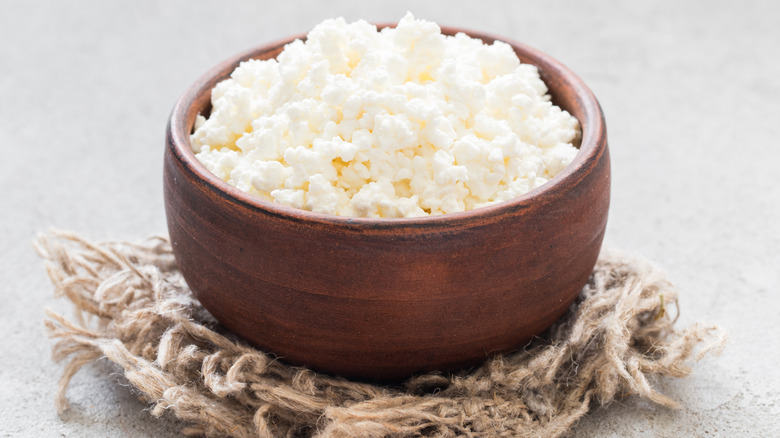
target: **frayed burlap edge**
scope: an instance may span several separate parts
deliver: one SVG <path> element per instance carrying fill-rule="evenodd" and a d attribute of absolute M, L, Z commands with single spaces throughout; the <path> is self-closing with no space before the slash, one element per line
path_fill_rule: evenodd
<path fill-rule="evenodd" d="M 59 383 L 56 405 L 60 412 L 68 407 L 65 393 L 72 376 L 83 366 L 104 357 L 122 368 L 125 376 L 158 417 L 168 410 L 189 425 L 183 432 L 190 435 L 251 437 L 258 436 L 374 437 L 379 436 L 503 436 L 512 437 L 561 436 L 596 403 L 604 405 L 621 396 L 632 394 L 671 408 L 677 404 L 654 390 L 647 379 L 652 376 L 687 376 L 691 371 L 689 363 L 723 348 L 726 336 L 720 329 L 697 324 L 676 332 L 667 309 L 677 304 L 677 291 L 659 272 L 646 262 L 612 251 L 603 251 L 590 279 L 571 309 L 544 336 L 518 352 L 489 360 L 479 367 L 454 375 L 430 374 L 414 377 L 399 386 L 382 386 L 345 380 L 288 365 L 220 331 L 213 319 L 194 299 L 178 271 L 167 239 L 159 237 L 136 244 L 121 242 L 92 243 L 69 232 L 52 231 L 37 238 L 35 246 L 44 259 L 57 296 L 69 299 L 77 310 L 72 321 L 48 310 L 45 323 L 51 337 L 59 339 L 53 349 L 54 360 L 69 360 Z"/>

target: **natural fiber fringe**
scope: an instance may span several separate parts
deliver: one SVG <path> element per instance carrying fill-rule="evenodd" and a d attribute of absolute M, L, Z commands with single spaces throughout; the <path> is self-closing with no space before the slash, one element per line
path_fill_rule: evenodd
<path fill-rule="evenodd" d="M 667 310 L 678 302 L 676 289 L 656 270 L 643 261 L 604 250 L 589 281 L 573 307 L 541 338 L 517 353 L 494 358 L 475 369 L 455 375 L 428 374 L 409 379 L 402 387 L 380 386 L 341 379 L 290 366 L 216 330 L 215 321 L 192 296 L 177 268 L 167 239 L 153 238 L 139 244 L 112 242 L 95 244 L 69 232 L 53 231 L 36 239 L 36 247 L 44 259 L 57 295 L 73 302 L 77 314 L 72 322 L 49 310 L 46 325 L 51 337 L 59 339 L 53 349 L 55 360 L 70 360 L 60 380 L 56 403 L 60 412 L 68 407 L 65 395 L 70 379 L 82 366 L 103 357 L 120 366 L 157 417 L 168 411 L 191 425 L 182 432 L 191 435 L 248 437 L 306 436 L 325 437 L 429 436 L 442 437 L 464 436 L 555 437 L 566 433 L 594 402 L 605 405 L 617 397 L 634 394 L 664 406 L 675 407 L 675 401 L 653 390 L 648 381 L 649 376 L 687 376 L 691 371 L 688 363 L 723 348 L 725 336 L 720 329 L 697 324 L 676 332 Z"/>

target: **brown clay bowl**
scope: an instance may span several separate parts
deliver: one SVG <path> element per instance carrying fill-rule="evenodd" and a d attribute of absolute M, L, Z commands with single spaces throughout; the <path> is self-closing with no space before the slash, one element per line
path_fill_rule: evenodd
<path fill-rule="evenodd" d="M 427 370 L 451 370 L 485 360 L 490 354 L 515 350 L 544 330 L 565 312 L 589 277 L 599 253 L 607 220 L 610 185 L 610 168 L 604 118 L 596 98 L 585 84 L 566 67 L 535 49 L 509 41 L 522 61 L 537 65 L 555 103 L 579 119 L 583 132 L 579 153 L 571 165 L 547 184 L 509 202 L 465 212 L 425 218 L 393 219 L 346 218 L 304 211 L 260 200 L 221 181 L 202 166 L 191 151 L 189 139 L 197 114 L 210 112 L 210 90 L 242 61 L 251 58 L 267 59 L 276 56 L 291 39 L 256 48 L 225 61 L 199 79 L 176 103 L 168 125 L 164 169 L 164 186 L 167 221 L 174 253 L 182 274 L 199 300 L 226 328 L 289 363 L 347 377 L 371 379 L 396 379 Z M 464 32 L 490 43 L 496 38 L 468 31 Z M 443 33 L 454 34 L 462 29 L 443 28 Z"/>

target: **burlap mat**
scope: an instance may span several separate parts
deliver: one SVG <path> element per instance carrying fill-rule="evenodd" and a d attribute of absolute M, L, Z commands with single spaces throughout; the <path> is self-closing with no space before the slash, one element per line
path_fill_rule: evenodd
<path fill-rule="evenodd" d="M 36 245 L 46 264 L 58 296 L 68 298 L 77 309 L 73 321 L 49 311 L 46 325 L 51 337 L 59 339 L 53 349 L 55 360 L 69 360 L 61 379 L 56 401 L 59 411 L 67 408 L 65 393 L 70 379 L 83 366 L 104 357 L 122 368 L 127 379 L 150 405 L 154 417 L 170 412 L 190 425 L 181 432 L 193 435 L 250 437 L 257 436 L 375 437 L 380 436 L 509 436 L 513 437 L 562 436 L 595 404 L 605 405 L 617 397 L 638 396 L 670 408 L 677 404 L 653 389 L 648 381 L 655 376 L 686 377 L 691 371 L 689 363 L 723 347 L 725 336 L 718 328 L 698 324 L 676 331 L 668 309 L 677 305 L 677 290 L 655 269 L 642 260 L 604 250 L 590 279 L 570 311 L 544 335 L 516 353 L 490 359 L 481 366 L 452 375 L 430 374 L 414 377 L 396 386 L 382 386 L 336 378 L 288 365 L 224 332 L 193 297 L 178 271 L 166 238 L 153 238 L 137 244 L 122 242 L 93 243 L 67 232 L 51 232 L 38 238 Z"/>

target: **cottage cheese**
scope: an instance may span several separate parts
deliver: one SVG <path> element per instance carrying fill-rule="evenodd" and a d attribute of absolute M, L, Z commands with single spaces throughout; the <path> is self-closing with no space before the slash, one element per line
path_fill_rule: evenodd
<path fill-rule="evenodd" d="M 573 145 L 580 135 L 577 119 L 551 103 L 550 98 L 535 66 L 520 63 L 510 46 L 500 41 L 488 46 L 463 34 L 444 36 L 436 24 L 406 15 L 395 29 L 378 30 L 364 21 L 347 24 L 343 18 L 323 21 L 309 33 L 305 42 L 298 40 L 288 44 L 276 60 L 244 62 L 212 91 L 212 110 L 208 119 L 199 116 L 191 139 L 192 149 L 205 167 L 226 182 L 263 199 L 298 208 L 335 215 L 373 217 L 411 217 L 458 212 L 507 201 L 547 182 L 570 163 L 578 151 Z"/>

